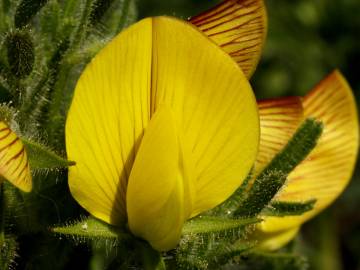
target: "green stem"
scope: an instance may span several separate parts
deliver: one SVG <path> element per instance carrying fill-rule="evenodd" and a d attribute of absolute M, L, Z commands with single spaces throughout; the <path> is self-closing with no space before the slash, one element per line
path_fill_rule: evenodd
<path fill-rule="evenodd" d="M 136 242 L 136 246 L 138 251 L 139 251 L 141 257 L 143 269 L 148 270 L 165 270 L 166 268 L 165 264 L 162 257 L 160 253 L 151 248 L 147 243 L 140 242 Z"/>
<path fill-rule="evenodd" d="M 316 235 L 318 242 L 318 252 L 317 256 L 314 256 L 314 269 L 340 270 L 343 269 L 341 263 L 341 257 L 339 249 L 339 244 L 338 233 L 336 229 L 336 223 L 333 216 L 330 211 L 326 211 L 326 212 L 319 216 L 313 223 L 314 232 L 317 231 Z"/>

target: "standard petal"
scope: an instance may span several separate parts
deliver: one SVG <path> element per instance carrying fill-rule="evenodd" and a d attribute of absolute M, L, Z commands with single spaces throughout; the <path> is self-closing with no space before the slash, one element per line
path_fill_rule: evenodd
<path fill-rule="evenodd" d="M 156 249 L 162 251 L 170 250 L 176 246 L 179 241 L 183 224 L 186 218 L 184 208 L 184 184 L 182 174 L 180 170 L 180 148 L 178 134 L 172 114 L 171 110 L 163 105 L 155 113 L 146 129 L 129 178 L 127 194 L 127 210 L 129 226 L 130 230 L 136 235 L 146 240 Z"/>
<path fill-rule="evenodd" d="M 201 14 L 190 19 L 190 22 L 197 26 L 201 30 L 211 39 L 229 54 L 240 66 L 248 79 L 252 75 L 259 61 L 266 37 L 267 27 L 267 19 L 264 2 L 261 0 L 226 0 L 215 7 Z"/>
<path fill-rule="evenodd" d="M 107 222 L 114 224 L 120 224 L 125 216 L 125 197 L 127 181 L 141 138 L 150 118 L 160 105 L 165 104 L 172 109 L 178 128 L 183 170 L 186 179 L 195 179 L 184 182 L 184 190 L 186 198 L 185 213 L 190 212 L 194 215 L 217 205 L 230 196 L 246 176 L 254 162 L 258 145 L 259 125 L 256 102 L 250 86 L 238 65 L 224 52 L 190 24 L 173 18 L 165 17 L 142 20 L 122 33 L 100 52 L 86 69 L 78 82 L 66 125 L 67 150 L 69 158 L 78 163 L 69 170 L 69 183 L 72 194 L 79 203 L 93 215 Z"/>
<path fill-rule="evenodd" d="M 306 117 L 313 117 L 323 122 L 324 126 L 324 132 L 320 139 L 318 144 L 306 160 L 299 165 L 289 176 L 287 184 L 275 198 L 279 201 L 305 201 L 311 199 L 317 199 L 314 209 L 300 216 L 282 217 L 284 218 L 272 217 L 266 217 L 265 221 L 262 225 L 262 230 L 268 232 L 288 229 L 300 225 L 318 213 L 330 204 L 339 196 L 346 186 L 351 178 L 355 164 L 359 146 L 359 128 L 356 105 L 352 92 L 346 81 L 338 71 L 335 71 L 317 85 L 304 99 L 303 103 L 304 109 L 304 113 Z"/>
<path fill-rule="evenodd" d="M 31 191 L 32 187 L 32 179 L 28 162 L 26 151 L 23 144 L 17 135 L 2 121 L 0 121 L 0 175 L 6 179 L 14 185 L 23 191 L 27 192 Z"/>
<path fill-rule="evenodd" d="M 83 207 L 96 217 L 112 224 L 120 224 L 126 217 L 125 197 L 127 181 L 137 149 L 142 137 L 144 128 L 148 123 L 150 116 L 149 106 L 150 100 L 152 45 L 152 19 L 146 19 L 125 30 L 105 47 L 92 61 L 86 68 L 77 84 L 66 124 L 66 142 L 68 158 L 77 162 L 75 166 L 69 168 L 69 184 L 72 195 Z"/>
<path fill-rule="evenodd" d="M 154 18 L 154 53 L 152 85 L 157 92 L 153 92 L 152 110 L 160 103 L 170 104 L 174 113 L 174 117 L 183 136 L 183 144 L 185 149 L 189 149 L 186 159 L 193 161 L 194 175 L 194 185 L 196 189 L 196 195 L 192 213 L 192 216 L 216 206 L 228 198 L 245 179 L 255 160 L 258 146 L 259 134 L 259 122 L 256 102 L 251 88 L 245 76 L 237 64 L 223 51 L 188 23 L 165 17 Z"/>
<path fill-rule="evenodd" d="M 260 144 L 256 162 L 254 168 L 253 174 L 256 175 L 262 171 L 265 168 L 278 152 L 280 152 L 294 134 L 302 121 L 303 121 L 303 108 L 301 98 L 297 97 L 287 97 L 289 98 L 284 98 L 260 101 L 258 102 L 260 121 Z"/>

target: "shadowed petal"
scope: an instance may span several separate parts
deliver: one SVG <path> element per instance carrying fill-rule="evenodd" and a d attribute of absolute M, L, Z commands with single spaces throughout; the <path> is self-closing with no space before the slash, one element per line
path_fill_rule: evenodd
<path fill-rule="evenodd" d="M 156 250 L 168 250 L 175 247 L 180 239 L 182 226 L 186 218 L 184 208 L 184 181 L 180 169 L 180 147 L 177 132 L 171 110 L 162 105 L 156 112 L 147 127 L 134 163 L 129 180 L 127 194 L 127 211 L 130 230 L 136 235 L 147 240 Z"/>
<path fill-rule="evenodd" d="M 262 0 L 225 0 L 217 6 L 201 14 L 190 19 L 190 22 L 194 24 L 233 58 L 237 62 L 244 72 L 248 79 L 251 77 L 259 61 L 262 50 L 265 40 L 267 28 L 267 20 L 265 6 Z"/>
<path fill-rule="evenodd" d="M 299 231 L 300 227 L 293 227 L 295 228 L 268 233 L 262 232 L 258 230 L 256 233 L 253 237 L 257 239 L 259 243 L 256 248 L 262 250 L 269 250 L 271 251 L 276 250 L 282 247 L 291 241 L 296 236 Z"/>
<path fill-rule="evenodd" d="M 149 97 L 151 77 L 152 33 L 152 23 L 151 18 L 140 22 L 124 31 L 106 46 L 92 61 L 86 68 L 77 84 L 66 124 L 66 144 L 68 157 L 77 164 L 69 169 L 69 184 L 72 195 L 83 207 L 96 217 L 112 224 L 122 224 L 126 217 L 125 199 L 127 180 L 130 173 L 136 150 L 141 140 L 144 128 L 149 120 L 150 115 L 149 106 Z"/>

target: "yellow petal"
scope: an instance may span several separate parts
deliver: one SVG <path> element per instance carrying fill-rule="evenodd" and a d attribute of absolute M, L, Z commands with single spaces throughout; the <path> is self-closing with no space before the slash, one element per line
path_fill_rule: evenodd
<path fill-rule="evenodd" d="M 214 207 L 228 198 L 243 181 L 254 163 L 258 145 L 259 133 L 259 123 L 256 103 L 250 85 L 240 69 L 232 59 L 195 29 L 186 23 L 172 19 L 162 17 L 154 19 L 154 51 L 153 88 L 157 90 L 154 102 L 171 104 L 175 119 L 183 133 L 184 144 L 190 151 L 194 165 L 194 182 L 196 189 L 196 196 L 192 216 Z M 183 37 L 179 40 L 177 36 Z"/>
<path fill-rule="evenodd" d="M 262 250 L 271 251 L 276 250 L 284 246 L 290 242 L 296 236 L 299 231 L 300 227 L 296 227 L 290 229 L 278 231 L 279 232 L 265 233 L 258 230 L 257 233 L 250 237 L 259 241 L 259 244 L 255 247 L 258 249 Z"/>
<path fill-rule="evenodd" d="M 27 192 L 31 191 L 32 187 L 32 179 L 28 162 L 26 151 L 23 144 L 19 138 L 4 122 L 0 121 L 0 175 L 6 179 L 14 185 L 23 191 Z"/>
<path fill-rule="evenodd" d="M 226 0 L 215 7 L 201 14 L 190 19 L 190 22 L 195 25 L 232 57 L 240 66 L 248 79 L 252 75 L 259 61 L 266 37 L 267 25 L 267 18 L 264 4 L 262 0 Z"/>
<path fill-rule="evenodd" d="M 260 121 L 260 141 L 259 150 L 254 169 L 254 175 L 258 174 L 265 168 L 278 152 L 280 152 L 296 131 L 303 119 L 303 106 L 300 98 L 296 97 L 290 97 L 286 98 L 282 98 L 262 101 L 258 102 Z"/>
<path fill-rule="evenodd" d="M 279 201 L 304 201 L 315 198 L 317 199 L 314 209 L 300 216 L 294 216 L 281 218 L 277 217 L 267 217 L 265 222 L 262 225 L 262 230 L 268 232 L 283 230 L 297 226 L 308 220 L 325 208 L 339 196 L 349 182 L 353 172 L 359 146 L 359 127 L 356 108 L 356 104 L 351 90 L 345 80 L 339 72 L 335 71 L 316 86 L 304 99 L 303 103 L 304 109 L 304 113 L 306 117 L 313 117 L 323 122 L 324 126 L 324 132 L 320 139 L 318 144 L 305 161 L 300 164 L 289 176 L 287 184 L 275 198 Z"/>
<path fill-rule="evenodd" d="M 100 53 L 85 70 L 76 88 L 66 127 L 67 150 L 69 159 L 76 161 L 77 165 L 69 169 L 69 183 L 72 194 L 80 204 L 92 214 L 105 221 L 117 224 L 125 214 L 125 195 L 128 176 L 143 133 L 152 115 L 161 104 L 171 107 L 174 120 L 178 127 L 184 171 L 193 180 L 184 186 L 184 193 L 187 198 L 185 209 L 193 215 L 211 208 L 228 198 L 242 182 L 248 173 L 255 160 L 259 136 L 259 123 L 256 102 L 250 86 L 239 66 L 224 52 L 190 24 L 173 18 L 164 17 L 143 20 L 122 33 L 104 49 Z"/>
<path fill-rule="evenodd" d="M 127 192 L 127 209 L 129 226 L 131 231 L 136 235 L 147 240 L 156 250 L 168 250 L 174 248 L 180 239 L 182 226 L 186 218 L 184 208 L 184 186 L 182 174 L 180 167 L 180 147 L 176 128 L 171 109 L 161 106 L 156 112 L 152 118 L 145 132 L 130 175 Z"/>
<path fill-rule="evenodd" d="M 96 217 L 112 224 L 120 224 L 126 219 L 125 199 L 127 180 L 130 173 L 133 161 L 145 127 L 150 116 L 149 105 L 149 99 L 151 76 L 152 26 L 152 20 L 147 18 L 124 31 L 106 46 L 91 62 L 86 68 L 77 84 L 66 124 L 66 145 L 68 158 L 76 161 L 76 166 L 69 167 L 69 184 L 72 195 L 83 207 Z"/>

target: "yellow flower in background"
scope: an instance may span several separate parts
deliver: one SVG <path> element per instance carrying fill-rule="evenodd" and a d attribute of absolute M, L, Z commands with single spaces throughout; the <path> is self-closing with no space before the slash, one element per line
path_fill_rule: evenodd
<path fill-rule="evenodd" d="M 302 224 L 323 210 L 341 194 L 351 178 L 356 161 L 359 145 L 359 126 L 356 105 L 351 89 L 339 71 L 335 71 L 322 81 L 304 98 L 296 97 L 259 101 L 260 129 L 260 140 L 259 151 L 254 168 L 254 175 L 260 173 L 278 152 L 282 150 L 304 119 L 312 116 L 324 124 L 324 131 L 317 145 L 306 160 L 299 165 L 289 176 L 287 182 L 274 199 L 278 201 L 291 202 L 302 202 L 312 199 L 317 199 L 314 209 L 300 216 L 276 217 L 261 216 L 265 220 L 258 225 L 254 235 L 259 239 L 261 248 L 273 250 L 279 248 L 294 238 Z M 252 75 L 259 60 L 266 36 L 267 21 L 264 3 L 262 0 L 226 0 L 210 10 L 189 19 L 194 24 L 233 58 L 243 70 L 248 78 Z"/>
<path fill-rule="evenodd" d="M 277 217 L 263 217 L 265 221 L 259 224 L 257 233 L 262 241 L 262 248 L 274 250 L 290 241 L 296 235 L 300 225 L 319 213 L 334 201 L 344 190 L 351 178 L 356 162 L 359 145 L 359 123 L 357 115 L 356 103 L 351 90 L 344 78 L 338 71 L 334 71 L 322 81 L 302 99 L 296 98 L 260 102 L 259 107 L 261 130 L 261 136 L 259 153 L 255 167 L 258 172 L 287 142 L 287 136 L 291 136 L 301 121 L 308 117 L 316 118 L 324 124 L 324 130 L 317 145 L 307 158 L 291 172 L 285 185 L 275 197 L 275 201 L 285 201 L 302 202 L 312 199 L 317 199 L 314 209 L 299 216 Z"/>
<path fill-rule="evenodd" d="M 76 161 L 76 165 L 69 168 L 69 184 L 72 195 L 87 210 L 96 217 L 110 224 L 123 225 L 127 220 L 132 233 L 145 239 L 157 250 L 168 250 L 176 246 L 180 238 L 183 224 L 186 220 L 223 202 L 240 186 L 255 162 L 259 137 L 259 119 L 256 102 L 251 87 L 238 65 L 223 51 L 189 23 L 167 17 L 157 17 L 142 20 L 121 33 L 100 52 L 86 68 L 77 84 L 66 124 L 66 146 L 69 159 Z"/>
<path fill-rule="evenodd" d="M 0 121 L 0 185 L 3 180 L 7 180 L 17 187 L 23 191 L 27 192 L 31 191 L 32 187 L 32 179 L 28 162 L 26 151 L 23 144 L 19 138 L 9 127 L 4 121 Z"/>
<path fill-rule="evenodd" d="M 235 62 L 240 66 L 247 78 L 250 78 L 255 70 L 260 58 L 265 42 L 267 31 L 267 16 L 264 2 L 261 0 L 225 0 L 220 4 L 205 12 L 189 19 L 189 21 L 232 57 Z"/>

